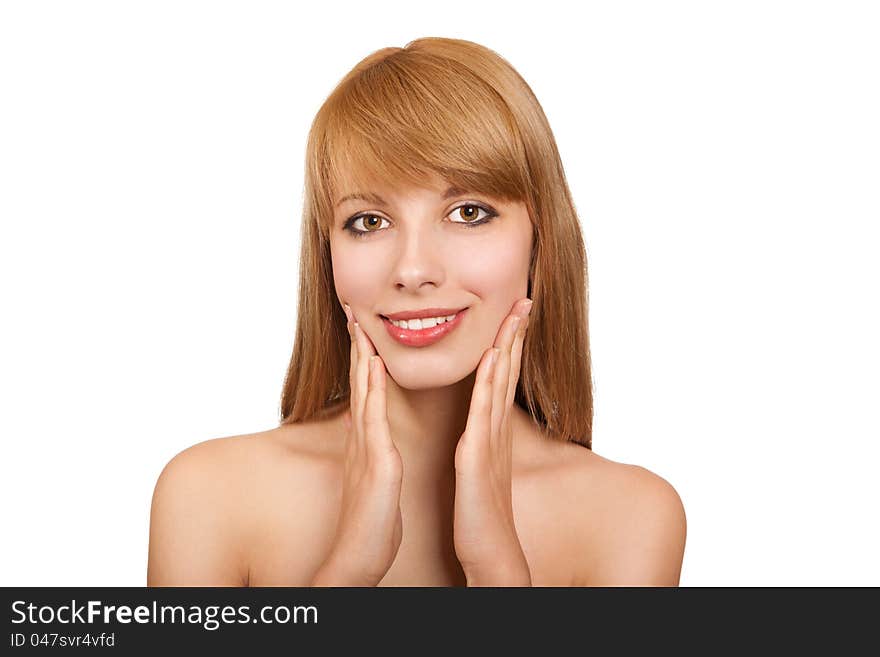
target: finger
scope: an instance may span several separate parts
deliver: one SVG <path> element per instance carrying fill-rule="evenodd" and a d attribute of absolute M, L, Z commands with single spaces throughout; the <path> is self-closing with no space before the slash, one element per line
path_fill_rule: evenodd
<path fill-rule="evenodd" d="M 353 421 L 357 420 L 356 410 L 358 403 L 357 373 L 358 352 L 357 343 L 355 339 L 353 316 L 348 305 L 345 303 L 344 308 L 348 318 L 347 327 L 351 342 L 350 349 L 349 383 L 350 397 L 350 405 Z"/>
<path fill-rule="evenodd" d="M 364 424 L 365 422 L 367 448 L 375 450 L 380 453 L 394 447 L 391 438 L 387 416 L 386 395 L 386 383 L 384 362 L 377 354 L 369 358 L 369 387 L 365 407 Z"/>
<path fill-rule="evenodd" d="M 357 402 L 355 408 L 355 420 L 358 426 L 362 426 L 365 401 L 368 384 L 368 356 L 362 340 L 362 331 L 358 322 L 354 321 L 353 327 L 357 349 L 357 360 L 355 372 L 355 386 L 357 390 Z"/>
<path fill-rule="evenodd" d="M 358 361 L 357 382 L 359 394 L 358 400 L 359 418 L 362 423 L 366 400 L 366 396 L 369 384 L 369 358 L 377 353 L 375 349 L 357 319 L 356 315 L 353 314 L 354 319 L 355 337 L 358 349 Z"/>
<path fill-rule="evenodd" d="M 357 348 L 357 344 L 354 338 L 353 327 L 351 322 L 349 322 L 348 329 L 351 338 L 350 351 L 349 386 L 350 384 L 351 401 L 355 402 L 357 397 L 356 380 L 355 376 L 358 352 Z"/>
<path fill-rule="evenodd" d="M 505 404 L 505 408 L 511 408 L 514 404 L 516 392 L 521 370 L 521 360 L 524 342 L 529 323 L 529 315 L 531 308 L 531 302 L 525 310 L 525 316 L 520 323 L 511 351 L 511 360 L 510 373 L 507 394 Z"/>
<path fill-rule="evenodd" d="M 346 412 L 345 426 L 347 435 L 346 446 L 347 450 L 357 461 L 363 450 L 361 443 L 363 439 L 360 431 L 353 429 L 361 425 L 355 423 L 358 398 L 357 376 L 358 350 L 353 327 L 353 316 L 347 303 L 343 305 L 347 318 L 347 330 L 350 337 L 350 356 L 349 379 L 350 400 L 349 408 Z"/>
<path fill-rule="evenodd" d="M 521 318 L 517 315 L 513 314 L 506 318 L 504 329 L 501 334 L 500 344 L 496 345 L 500 350 L 492 385 L 491 435 L 493 440 L 500 437 L 502 423 L 507 413 L 506 401 L 510 366 L 510 353 Z"/>
<path fill-rule="evenodd" d="M 478 440 L 488 435 L 491 429 L 492 388 L 492 381 L 499 354 L 498 349 L 493 347 L 485 352 L 479 364 L 471 397 L 465 432 L 462 439 L 466 441 L 467 449 L 483 449 L 488 447 L 488 441 Z"/>

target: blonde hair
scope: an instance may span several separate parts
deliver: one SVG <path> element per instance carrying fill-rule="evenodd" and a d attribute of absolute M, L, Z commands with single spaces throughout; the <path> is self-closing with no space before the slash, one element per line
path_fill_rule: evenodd
<path fill-rule="evenodd" d="M 381 48 L 358 63 L 341 81 L 319 109 L 309 132 L 306 152 L 298 317 L 295 341 L 281 396 L 281 424 L 288 424 L 331 416 L 347 408 L 350 345 L 345 314 L 336 297 L 331 261 L 329 236 L 333 219 L 333 203 L 346 183 L 368 190 L 372 183 L 422 186 L 428 175 L 437 174 L 454 186 L 526 204 L 533 230 L 533 245 L 529 269 L 528 295 L 534 302 L 522 354 L 521 374 L 515 400 L 553 439 L 573 441 L 592 450 L 593 401 L 589 344 L 587 262 L 580 227 L 551 128 L 531 88 L 507 61 L 492 50 L 470 41 L 444 38 L 420 38 L 402 47 Z"/>

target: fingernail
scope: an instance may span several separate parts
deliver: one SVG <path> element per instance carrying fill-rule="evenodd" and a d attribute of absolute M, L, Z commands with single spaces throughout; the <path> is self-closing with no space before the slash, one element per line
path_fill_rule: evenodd
<path fill-rule="evenodd" d="M 348 304 L 344 304 L 344 310 L 349 321 L 351 321 L 352 317 L 350 309 L 350 307 Z"/>
<path fill-rule="evenodd" d="M 533 304 L 533 302 L 530 298 L 524 305 L 524 310 L 526 315 L 528 315 L 529 314 Z"/>

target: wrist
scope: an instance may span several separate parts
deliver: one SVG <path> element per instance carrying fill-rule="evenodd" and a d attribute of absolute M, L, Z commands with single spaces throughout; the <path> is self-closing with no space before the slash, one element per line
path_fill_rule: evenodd
<path fill-rule="evenodd" d="M 530 571 L 524 559 L 522 561 L 508 562 L 497 562 L 488 568 L 463 568 L 467 581 L 467 587 L 532 587 Z"/>
<path fill-rule="evenodd" d="M 378 582 L 366 577 L 360 576 L 342 567 L 334 560 L 328 558 L 319 568 L 313 576 L 311 586 L 314 587 L 367 587 L 376 586 Z"/>

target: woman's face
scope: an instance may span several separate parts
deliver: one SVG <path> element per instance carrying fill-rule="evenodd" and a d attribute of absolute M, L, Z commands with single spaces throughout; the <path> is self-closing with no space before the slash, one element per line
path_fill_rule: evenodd
<path fill-rule="evenodd" d="M 532 240 L 532 229 L 525 203 L 503 201 L 481 194 L 453 190 L 447 198 L 446 193 L 451 186 L 438 177 L 417 188 L 346 189 L 336 198 L 331 236 L 331 254 L 335 287 L 340 303 L 348 303 L 398 386 L 415 390 L 451 385 L 468 376 L 477 366 L 484 351 L 493 345 L 499 328 L 517 300 L 526 297 Z M 394 327 L 381 316 L 430 308 L 468 309 L 453 321 L 454 328 L 433 343 L 416 346 L 393 338 Z M 357 192 L 373 198 L 344 198 Z"/>

